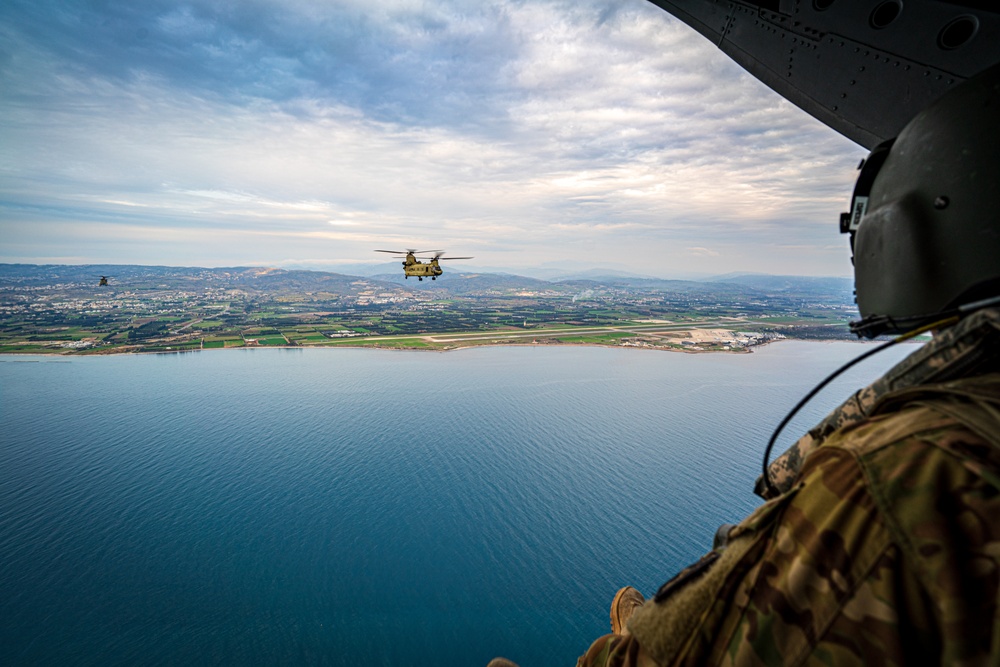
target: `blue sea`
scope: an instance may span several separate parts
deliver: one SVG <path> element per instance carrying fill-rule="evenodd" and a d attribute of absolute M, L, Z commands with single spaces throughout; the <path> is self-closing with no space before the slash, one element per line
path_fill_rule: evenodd
<path fill-rule="evenodd" d="M 573 664 L 593 639 L 609 631 L 608 608 L 616 589 L 631 583 L 646 595 L 709 549 L 718 524 L 737 521 L 760 503 L 751 492 L 771 430 L 803 394 L 838 366 L 870 348 L 863 344 L 783 341 L 747 354 L 697 354 L 587 347 L 496 347 L 439 353 L 366 350 L 232 350 L 170 355 L 56 358 L 0 356 L 0 665 L 349 665 L 480 666 L 500 654 L 526 667 Z M 853 391 L 917 348 L 904 344 L 865 362 L 822 393 L 787 430 L 777 453 Z"/>

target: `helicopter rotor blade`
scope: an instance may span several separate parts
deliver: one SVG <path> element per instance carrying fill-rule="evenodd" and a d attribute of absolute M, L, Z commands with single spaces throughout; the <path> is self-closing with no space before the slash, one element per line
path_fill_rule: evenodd
<path fill-rule="evenodd" d="M 475 257 L 438 257 L 435 259 L 442 260 L 457 260 L 472 259 Z"/>
<path fill-rule="evenodd" d="M 444 251 L 436 250 L 430 250 L 424 251 L 411 249 L 407 249 L 402 251 L 395 251 L 376 249 L 375 252 L 380 252 L 399 255 L 416 254 L 420 254 L 439 253 Z"/>

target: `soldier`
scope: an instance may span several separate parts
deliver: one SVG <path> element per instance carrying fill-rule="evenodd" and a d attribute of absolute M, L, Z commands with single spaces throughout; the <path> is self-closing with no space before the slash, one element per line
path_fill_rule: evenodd
<path fill-rule="evenodd" d="M 612 606 L 612 633 L 596 640 L 578 662 L 578 666 L 931 664 L 1000 665 L 1000 341 L 1000 65 L 954 88 L 911 121 L 895 140 L 875 149 L 861 170 L 844 231 L 851 232 L 858 304 L 864 320 L 851 326 L 861 335 L 910 332 L 929 325 L 937 329 L 933 339 L 873 384 L 857 392 L 769 467 L 757 488 L 767 502 L 736 526 L 721 528 L 712 551 L 662 586 L 648 602 L 634 588 L 621 589 Z"/>

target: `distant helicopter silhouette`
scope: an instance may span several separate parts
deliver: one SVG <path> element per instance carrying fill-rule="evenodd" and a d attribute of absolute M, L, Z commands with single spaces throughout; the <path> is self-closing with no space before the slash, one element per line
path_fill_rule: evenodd
<path fill-rule="evenodd" d="M 109 285 L 108 280 L 108 276 L 100 276 L 99 286 L 107 286 Z"/>
<path fill-rule="evenodd" d="M 421 251 L 408 249 L 404 251 L 374 250 L 378 252 L 389 253 L 399 257 L 405 257 L 403 264 L 405 277 L 416 276 L 421 282 L 425 276 L 435 280 L 437 276 L 442 275 L 443 271 L 439 264 L 440 260 L 453 260 L 470 259 L 474 257 L 443 257 L 444 251 L 437 250 Z M 417 259 L 416 254 L 436 253 L 427 261 L 421 261 Z"/>

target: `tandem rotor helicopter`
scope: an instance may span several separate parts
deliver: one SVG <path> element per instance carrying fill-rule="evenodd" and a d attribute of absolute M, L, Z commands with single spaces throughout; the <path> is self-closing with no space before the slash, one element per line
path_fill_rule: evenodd
<path fill-rule="evenodd" d="M 421 251 L 408 249 L 404 251 L 374 250 L 378 252 L 389 253 L 397 257 L 405 257 L 403 264 L 405 277 L 416 276 L 421 282 L 425 276 L 435 280 L 437 276 L 442 275 L 443 271 L 439 264 L 440 260 L 453 260 L 470 259 L 474 257 L 443 257 L 444 251 L 437 250 Z M 419 261 L 415 255 L 436 253 L 426 261 Z"/>

